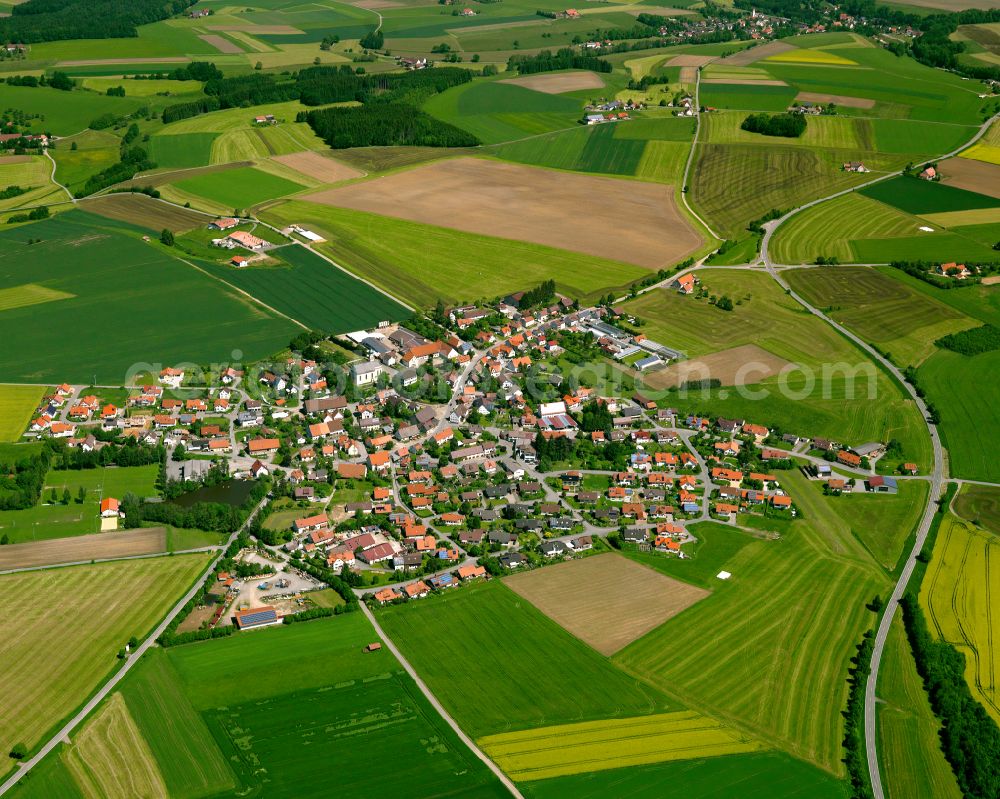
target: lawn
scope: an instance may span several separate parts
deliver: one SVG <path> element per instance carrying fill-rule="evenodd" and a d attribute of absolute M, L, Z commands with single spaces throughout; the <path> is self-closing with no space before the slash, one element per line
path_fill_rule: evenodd
<path fill-rule="evenodd" d="M 157 495 L 155 484 L 158 474 L 158 465 L 132 467 L 112 467 L 87 470 L 50 471 L 46 477 L 41 503 L 29 509 L 0 511 L 0 531 L 9 537 L 10 544 L 96 533 L 100 531 L 99 506 L 102 498 L 109 497 L 120 499 L 128 492 L 141 497 L 153 497 Z M 82 487 L 87 493 L 83 503 L 77 503 L 78 492 Z M 69 491 L 70 499 L 68 504 L 62 503 L 64 491 Z M 56 491 L 56 502 L 52 503 L 51 494 Z"/>
<path fill-rule="evenodd" d="M 889 584 L 847 527 L 836 518 L 809 517 L 789 524 L 780 538 L 745 547 L 726 563 L 731 579 L 718 582 L 712 595 L 614 656 L 613 661 L 631 673 L 643 677 L 689 707 L 744 728 L 748 733 L 836 774 L 842 773 L 842 710 L 846 701 L 848 659 L 872 618 L 863 604 Z"/>
<path fill-rule="evenodd" d="M 183 192 L 200 196 L 229 207 L 238 208 L 247 208 L 266 200 L 273 199 L 300 191 L 304 186 L 281 177 L 250 167 L 244 167 L 223 172 L 201 175 L 177 181 L 174 185 Z"/>
<path fill-rule="evenodd" d="M 132 635 L 143 637 L 192 583 L 208 564 L 208 555 L 186 555 L 47 570 L 0 576 L 0 588 L 6 598 L 7 613 L 0 625 L 0 636 L 5 642 L 5 655 L 0 665 L 0 684 L 8 687 L 0 716 L 0 748 L 7 752 L 17 741 L 35 747 L 46 733 L 84 701 L 106 675 L 117 667 L 116 653 Z"/>
<path fill-rule="evenodd" d="M 959 516 L 987 529 L 996 534 L 1000 535 L 1000 487 L 965 484 L 954 501 L 953 508 Z"/>
<path fill-rule="evenodd" d="M 996 351 L 970 357 L 941 349 L 925 361 L 918 371 L 918 381 L 930 400 L 939 411 L 941 419 L 939 430 L 948 453 L 950 474 L 955 477 L 1000 482 L 1000 462 L 996 457 L 993 444 L 1000 432 L 1000 411 L 994 401 L 996 376 L 1000 373 L 1000 352 Z"/>
<path fill-rule="evenodd" d="M 290 201 L 275 206 L 262 213 L 264 219 L 280 227 L 294 222 L 308 227 L 328 239 L 316 248 L 346 268 L 417 307 L 432 307 L 439 298 L 449 302 L 499 296 L 514 290 L 532 287 L 547 279 L 554 279 L 557 289 L 586 303 L 609 291 L 620 293 L 633 281 L 648 274 L 648 270 L 632 265 L 604 260 L 546 246 L 501 239 L 313 203 Z M 510 273 L 510 263 L 517 263 L 516 277 Z"/>
<path fill-rule="evenodd" d="M 664 763 L 580 774 L 521 784 L 519 788 L 528 799 L 605 799 L 610 796 L 636 798 L 658 795 L 666 785 L 672 793 L 690 799 L 718 799 L 723 796 L 749 799 L 845 799 L 846 793 L 843 782 L 801 761 L 780 753 L 756 753 Z"/>
<path fill-rule="evenodd" d="M 986 208 L 1000 207 L 1000 199 L 938 183 L 907 176 L 899 176 L 858 190 L 864 195 L 880 201 L 908 213 L 917 214 L 928 214 Z"/>
<path fill-rule="evenodd" d="M 921 586 L 919 599 L 934 637 L 949 642 L 965 655 L 966 677 L 973 695 L 996 721 L 1000 724 L 1000 698 L 997 694 L 997 681 L 1000 676 L 1000 660 L 996 656 L 993 643 L 999 635 L 1000 613 L 995 575 L 1000 567 L 1000 544 L 995 536 L 949 514 L 944 520 L 937 537 L 932 558 Z"/>
<path fill-rule="evenodd" d="M 252 295 L 262 302 L 316 330 L 340 333 L 371 327 L 383 320 L 401 321 L 411 313 L 403 306 L 302 246 L 293 245 L 281 248 L 276 254 L 287 264 L 280 266 L 253 266 L 241 269 L 204 262 L 199 263 L 212 274 Z"/>
<path fill-rule="evenodd" d="M 209 363 L 231 358 L 237 348 L 248 361 L 266 357 L 286 344 L 295 327 L 174 257 L 157 244 L 141 242 L 138 229 L 75 209 L 50 220 L 0 233 L 0 290 L 36 283 L 74 296 L 49 303 L 41 315 L 39 305 L 0 311 L 0 338 L 31 345 L 32 356 L 26 359 L 21 347 L 6 348 L 0 354 L 0 370 L 8 379 L 29 382 L 62 382 L 124 384 L 131 367 L 145 364 L 144 371 L 159 371 L 160 365 L 178 362 Z"/>
<path fill-rule="evenodd" d="M 45 392 L 45 388 L 41 386 L 35 386 L 4 384 L 0 384 L 0 442 L 15 442 L 19 439 L 26 429 Z"/>
<path fill-rule="evenodd" d="M 901 619 L 897 617 L 891 626 L 880 668 L 877 695 L 881 702 L 875 707 L 882 780 L 889 799 L 908 799 L 917 795 L 942 799 L 958 799 L 962 795 L 950 766 L 944 756 L 939 737 L 941 724 L 933 713 L 921 678 L 918 673 Z"/>
<path fill-rule="evenodd" d="M 978 326 L 978 322 L 944 303 L 913 289 L 889 275 L 868 267 L 839 266 L 816 269 L 788 270 L 784 276 L 791 287 L 813 305 L 825 309 L 830 316 L 856 333 L 864 340 L 875 344 L 900 366 L 917 365 L 939 350 L 932 343 L 943 335 Z"/>
<path fill-rule="evenodd" d="M 607 660 L 568 633 L 500 583 L 493 581 L 417 602 L 384 610 L 378 617 L 385 630 L 460 725 L 473 737 L 555 724 L 650 714 L 676 708 L 660 692 L 615 669 Z M 447 647 L 447 657 L 443 657 L 440 630 L 461 630 L 460 645 Z"/>

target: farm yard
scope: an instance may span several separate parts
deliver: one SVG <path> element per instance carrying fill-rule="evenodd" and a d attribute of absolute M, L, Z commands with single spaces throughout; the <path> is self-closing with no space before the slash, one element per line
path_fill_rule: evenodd
<path fill-rule="evenodd" d="M 604 658 L 496 580 L 410 605 L 386 608 L 378 616 L 381 625 L 456 720 L 473 737 L 558 724 L 659 713 L 678 707 L 655 689 L 617 670 Z M 436 629 L 463 629 L 463 646 L 450 648 L 448 659 L 442 659 Z M 532 674 L 531 680 L 495 680 L 497 674 Z M 562 686 L 558 691 L 549 690 L 552 685 Z"/>
<path fill-rule="evenodd" d="M 514 288 L 531 287 L 549 278 L 555 281 L 559 291 L 588 302 L 608 291 L 623 293 L 631 282 L 649 273 L 644 268 L 614 260 L 600 260 L 573 252 L 534 244 L 474 234 L 355 211 L 299 201 L 288 201 L 270 207 L 261 214 L 264 220 L 281 227 L 291 224 L 302 224 L 327 239 L 314 248 L 366 280 L 417 307 L 432 307 L 439 298 L 451 303 L 470 297 L 497 296 Z M 507 270 L 512 262 L 518 263 L 518 285 L 512 287 Z M 462 260 L 456 259 L 455 253 L 463 253 Z"/>
<path fill-rule="evenodd" d="M 1000 556 L 1000 544 L 993 535 L 949 514 L 944 520 L 939 531 L 932 558 L 920 589 L 920 602 L 934 637 L 952 644 L 965 655 L 966 677 L 973 694 L 995 720 L 1000 720 L 1000 697 L 997 693 L 997 682 L 1000 677 L 1000 665 L 991 641 L 996 639 L 998 618 L 995 574 Z"/>
<path fill-rule="evenodd" d="M 585 772 L 644 765 L 669 760 L 684 760 L 755 752 L 763 747 L 759 743 L 691 710 L 670 713 L 629 719 L 617 719 L 547 727 L 484 737 L 478 742 L 506 773 L 517 781 L 541 780 Z"/>
<path fill-rule="evenodd" d="M 572 176 L 546 170 L 460 157 L 388 176 L 304 196 L 303 200 L 488 235 L 492 235 L 575 251 L 603 258 L 613 258 L 655 269 L 688 256 L 703 243 L 678 210 L 671 191 L 659 186 L 594 177 Z M 581 218 L 591 220 L 583 229 L 577 224 Z"/>
<path fill-rule="evenodd" d="M 17 441 L 25 430 L 41 400 L 45 390 L 44 386 L 0 384 L 0 443 Z M 7 308 L 0 302 L 0 313 Z"/>
<path fill-rule="evenodd" d="M 209 555 L 185 555 L 36 571 L 0 576 L 0 588 L 6 598 L 7 613 L 0 626 L 6 654 L 0 666 L 0 682 L 18 687 L 9 692 L 0 714 L 0 746 L 9 751 L 19 741 L 32 748 L 63 718 L 73 711 L 116 665 L 116 653 L 131 636 L 144 636 L 208 564 Z M 59 657 L 50 656 L 55 650 L 61 653 Z"/>
<path fill-rule="evenodd" d="M 36 281 L 44 274 L 44 287 L 74 296 L 49 303 L 44 317 L 38 313 L 38 305 L 0 311 L 0 335 L 8 340 L 31 340 L 32 356 L 9 348 L 0 353 L 0 371 L 9 379 L 34 382 L 65 381 L 123 384 L 132 365 L 176 361 L 210 362 L 229 357 L 236 347 L 250 360 L 267 356 L 286 344 L 295 326 L 245 299 L 156 246 L 141 241 L 134 227 L 76 210 L 37 224 L 0 233 L 0 289 L 14 289 Z M 40 242 L 28 245 L 28 239 L 41 238 Z M 105 313 L 114 302 L 115 314 Z M 129 336 L 117 335 L 122 330 L 129 330 Z"/>
<path fill-rule="evenodd" d="M 674 580 L 616 554 L 607 554 L 557 565 L 551 568 L 512 575 L 505 579 L 505 584 L 571 633 L 605 655 L 610 655 L 689 607 L 707 595 L 705 591 Z M 600 591 L 594 588 L 599 580 L 606 583 Z"/>

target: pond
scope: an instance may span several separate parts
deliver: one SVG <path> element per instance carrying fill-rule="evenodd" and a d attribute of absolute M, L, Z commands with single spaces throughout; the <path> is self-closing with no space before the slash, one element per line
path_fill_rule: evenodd
<path fill-rule="evenodd" d="M 251 481 L 233 480 L 210 486 L 205 486 L 190 492 L 181 495 L 171 500 L 175 504 L 185 507 L 190 507 L 200 502 L 208 502 L 240 506 L 245 502 L 253 490 L 255 483 Z"/>

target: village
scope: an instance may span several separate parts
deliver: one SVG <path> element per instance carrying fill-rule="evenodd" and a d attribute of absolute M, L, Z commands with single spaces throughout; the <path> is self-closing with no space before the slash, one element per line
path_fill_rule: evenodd
<path fill-rule="evenodd" d="M 133 439 L 138 445 L 166 447 L 166 479 L 194 488 L 214 469 L 223 468 L 233 481 L 269 481 L 268 539 L 237 557 L 254 574 L 270 574 L 263 582 L 220 572 L 212 606 L 194 617 L 201 625 L 267 626 L 308 608 L 307 595 L 324 587 L 319 575 L 340 575 L 363 600 L 377 605 L 416 600 L 463 584 L 614 549 L 631 549 L 684 559 L 697 539 L 687 526 L 710 519 L 760 535 L 761 523 L 746 527 L 748 517 L 786 522 L 797 518 L 796 500 L 784 488 L 783 474 L 797 469 L 829 496 L 851 493 L 895 494 L 899 479 L 918 477 L 915 464 L 899 464 L 893 476 L 875 468 L 887 454 L 886 443 L 847 444 L 776 431 L 746 419 L 704 418 L 663 406 L 636 388 L 635 378 L 683 359 L 684 353 L 629 330 L 629 320 L 607 305 L 583 309 L 545 285 L 483 305 L 460 305 L 404 325 L 387 323 L 340 337 L 359 357 L 341 367 L 298 356 L 252 369 L 227 367 L 208 375 L 169 366 L 130 389 L 120 405 L 102 400 L 101 390 L 60 384 L 46 399 L 25 435 L 55 437 L 88 453 L 111 441 Z M 569 359 L 603 360 L 622 382 L 598 389 L 561 374 Z M 101 499 L 101 530 L 114 531 L 122 517 L 121 497 Z M 696 292 L 699 280 L 690 270 L 669 281 L 681 296 Z"/>

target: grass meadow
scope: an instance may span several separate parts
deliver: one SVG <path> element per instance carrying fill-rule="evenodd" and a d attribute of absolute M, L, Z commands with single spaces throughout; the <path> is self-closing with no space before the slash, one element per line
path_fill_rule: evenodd
<path fill-rule="evenodd" d="M 1000 535 L 1000 487 L 967 484 L 962 487 L 953 504 L 953 509 L 959 516 L 987 529 L 996 534 Z"/>
<path fill-rule="evenodd" d="M 931 709 L 922 679 L 919 675 L 901 619 L 897 617 L 891 627 L 880 669 L 877 696 L 881 700 L 876 709 L 876 722 L 883 783 L 888 799 L 906 799 L 917 796 L 939 797 L 943 799 L 959 799 L 962 795 L 953 772 L 942 751 L 939 736 L 941 725 Z"/>
<path fill-rule="evenodd" d="M 37 306 L 0 311 L 0 335 L 11 341 L 32 341 L 32 355 L 28 358 L 14 347 L 0 351 L 0 371 L 10 379 L 28 382 L 61 382 L 122 384 L 130 367 L 140 363 L 207 362 L 229 358 L 237 347 L 248 361 L 264 357 L 285 346 L 295 326 L 250 302 L 246 298 L 175 258 L 157 244 L 142 242 L 135 228 L 76 210 L 37 224 L 0 233 L 0 289 L 16 288 L 43 279 L 43 285 L 74 296 L 49 303 L 41 315 Z M 41 242 L 28 245 L 28 240 L 39 238 Z"/>
<path fill-rule="evenodd" d="M 464 730 L 474 737 L 565 723 L 651 714 L 678 707 L 653 688 L 617 670 L 606 659 L 574 637 L 499 582 L 493 581 L 403 606 L 387 608 L 379 614 L 379 622 Z M 439 630 L 461 630 L 461 645 L 447 647 L 447 657 L 443 657 Z"/>
<path fill-rule="evenodd" d="M 265 200 L 269 200 L 300 191 L 303 187 L 302 185 L 251 167 L 244 167 L 217 173 L 206 174 L 180 180 L 174 185 L 183 192 L 204 197 L 211 201 L 233 208 L 248 208 Z"/>
<path fill-rule="evenodd" d="M 14 442 L 18 440 L 27 427 L 46 390 L 43 386 L 35 386 L 4 384 L 0 384 L 0 442 Z"/>
<path fill-rule="evenodd" d="M 965 655 L 966 677 L 973 694 L 996 721 L 1000 722 L 1000 697 L 997 692 L 1000 664 L 993 642 L 1000 633 L 997 628 L 1000 621 L 995 575 L 1000 563 L 1000 545 L 995 536 L 949 514 L 944 520 L 937 537 L 932 558 L 921 586 L 919 599 L 934 636 L 955 646 Z"/>
<path fill-rule="evenodd" d="M 58 136 L 70 136 L 88 128 L 91 121 L 104 114 L 111 113 L 117 116 L 130 114 L 142 106 L 144 101 L 134 98 L 122 98 L 102 96 L 91 92 L 75 91 L 68 92 L 46 87 L 23 87 L 0 84 L 0 108 L 16 108 L 30 115 L 39 115 L 26 126 L 30 132 L 48 132 Z"/>
<path fill-rule="evenodd" d="M 899 176 L 861 189 L 859 193 L 911 214 L 929 214 L 996 207 L 1000 206 L 1000 199 L 943 184 L 907 176 Z"/>
<path fill-rule="evenodd" d="M 166 650 L 153 649 L 68 745 L 47 761 L 48 772 L 29 779 L 13 796 L 20 798 L 53 784 L 69 783 L 86 794 L 90 775 L 100 777 L 100 784 L 123 787 L 126 792 L 100 791 L 99 795 L 127 799 L 131 786 L 147 783 L 161 787 L 150 794 L 193 799 L 208 795 L 266 795 L 270 797 L 323 797 L 335 790 L 376 799 L 399 796 L 503 797 L 504 789 L 444 723 L 388 651 L 366 654 L 362 648 L 378 638 L 361 612 L 326 620 L 268 630 Z M 368 768 L 331 769 L 329 758 L 302 756 L 317 745 L 347 762 L 392 762 L 392 769 Z M 112 729 L 102 717 L 127 714 L 127 722 Z M 107 756 L 127 749 L 142 756 Z"/>
<path fill-rule="evenodd" d="M 75 192 L 82 190 L 89 177 L 118 162 L 120 155 L 121 138 L 107 131 L 98 131 L 88 130 L 59 143 L 50 153 L 57 164 L 55 178 Z M 74 143 L 77 149 L 71 149 Z"/>
<path fill-rule="evenodd" d="M 271 207 L 262 213 L 264 219 L 280 227 L 294 222 L 308 227 L 328 239 L 315 248 L 346 268 L 417 307 L 432 307 L 440 297 L 447 302 L 502 295 L 512 290 L 532 287 L 547 279 L 554 279 L 558 290 L 588 303 L 609 290 L 620 294 L 634 280 L 649 274 L 642 268 L 539 245 L 474 234 L 313 203 L 289 201 Z M 512 286 L 508 272 L 512 263 L 516 264 L 519 284 Z"/>
<path fill-rule="evenodd" d="M 742 799 L 772 799 L 779 796 L 783 799 L 844 799 L 847 795 L 843 782 L 812 766 L 781 753 L 768 752 L 686 760 L 580 774 L 520 784 L 519 788 L 528 799 L 604 799 L 609 796 L 631 797 L 635 798 L 656 795 L 669 785 L 671 792 L 689 799 L 717 799 L 724 796 L 738 796 Z"/>
<path fill-rule="evenodd" d="M 746 533 L 729 525 L 715 522 L 698 522 L 687 527 L 698 541 L 683 548 L 685 560 L 651 551 L 623 551 L 623 555 L 669 576 L 704 588 L 713 589 L 718 585 L 716 575 L 730 563 L 742 549 L 753 542 L 754 538 Z"/>
<path fill-rule="evenodd" d="M 712 595 L 615 655 L 612 661 L 624 669 L 651 682 L 692 709 L 732 723 L 756 737 L 839 776 L 842 772 L 842 719 L 838 713 L 846 701 L 848 660 L 871 617 L 863 604 L 889 583 L 843 521 L 806 513 L 806 518 L 791 522 L 778 540 L 756 540 L 741 549 L 726 565 L 733 578 L 717 584 Z M 810 589 L 821 584 L 822 592 Z"/>
<path fill-rule="evenodd" d="M 53 726 L 75 709 L 96 688 L 100 680 L 119 665 L 115 655 L 131 636 L 144 636 L 205 568 L 210 556 L 199 554 L 137 560 L 54 569 L 0 576 L 0 589 L 4 594 L 8 611 L 0 628 L 5 645 L 5 656 L 0 664 L 0 684 L 12 686 L 0 712 L 0 746 L 5 752 L 20 741 L 33 748 Z"/>
<path fill-rule="evenodd" d="M 0 212 L 15 208 L 30 207 L 47 202 L 66 201 L 68 198 L 64 191 L 55 185 L 51 180 L 52 163 L 44 156 L 29 156 L 27 161 L 19 163 L 4 163 L 0 156 L 0 187 L 19 186 L 27 191 L 14 197 L 0 201 Z"/>
<path fill-rule="evenodd" d="M 213 132 L 179 134 L 167 136 L 163 135 L 151 136 L 149 143 L 150 158 L 156 163 L 158 168 L 189 168 L 207 165 L 211 162 L 212 144 L 220 134 Z"/>
<path fill-rule="evenodd" d="M 303 323 L 311 329 L 339 333 L 371 327 L 383 320 L 399 321 L 410 315 L 408 309 L 302 246 L 292 245 L 281 248 L 276 254 L 287 264 L 282 266 L 255 266 L 239 269 L 201 261 L 202 266 L 211 273 L 247 292 L 277 310 Z"/>

